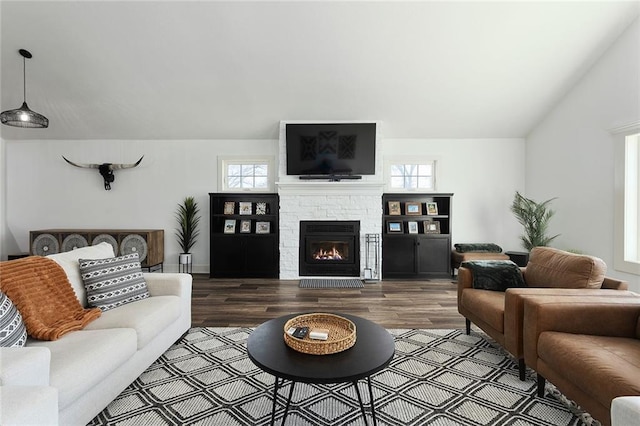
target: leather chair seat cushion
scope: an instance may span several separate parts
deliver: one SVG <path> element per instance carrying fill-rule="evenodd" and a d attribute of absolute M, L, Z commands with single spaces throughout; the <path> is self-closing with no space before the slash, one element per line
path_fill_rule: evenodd
<path fill-rule="evenodd" d="M 462 294 L 461 304 L 467 310 L 473 312 L 475 316 L 481 319 L 493 328 L 501 333 L 504 333 L 504 301 L 505 293 L 502 292 L 490 291 L 479 289 L 472 289 L 466 288 Z"/>
<path fill-rule="evenodd" d="M 632 338 L 574 334 L 548 331 L 541 333 L 538 343 L 538 357 L 552 369 L 596 400 L 600 401 L 603 405 L 608 406 L 613 398 L 623 395 L 640 395 L 640 340 Z M 547 377 L 552 383 L 554 377 Z"/>
<path fill-rule="evenodd" d="M 606 264 L 600 258 L 584 255 L 579 255 L 548 247 L 537 247 L 531 250 L 530 258 L 525 271 L 525 281 L 528 287 L 582 288 L 601 288 L 607 269 Z"/>

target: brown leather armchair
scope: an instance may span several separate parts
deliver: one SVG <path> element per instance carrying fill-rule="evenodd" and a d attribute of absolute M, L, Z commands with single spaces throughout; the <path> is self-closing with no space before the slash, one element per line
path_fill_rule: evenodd
<path fill-rule="evenodd" d="M 524 300 L 524 354 L 526 364 L 538 372 L 538 395 L 543 397 L 546 379 L 555 385 L 559 391 L 579 405 L 605 426 L 611 423 L 610 411 L 613 398 L 640 394 L 640 298 L 624 299 L 620 298 L 604 300 L 589 299 L 578 302 L 550 297 L 540 297 Z"/>
<path fill-rule="evenodd" d="M 458 272 L 458 311 L 466 318 L 466 333 L 470 334 L 470 327 L 472 322 L 512 354 L 517 361 L 520 379 L 525 380 L 526 369 L 523 348 L 523 333 L 524 301 L 527 297 L 539 295 L 550 295 L 556 297 L 569 297 L 579 299 L 604 296 L 618 298 L 639 297 L 635 293 L 627 291 L 628 286 L 626 282 L 605 276 L 606 266 L 602 260 L 595 257 L 575 254 L 547 247 L 537 247 L 532 250 L 527 268 L 521 268 L 526 288 L 510 288 L 503 292 L 474 288 L 474 278 L 471 270 L 462 265 Z"/>

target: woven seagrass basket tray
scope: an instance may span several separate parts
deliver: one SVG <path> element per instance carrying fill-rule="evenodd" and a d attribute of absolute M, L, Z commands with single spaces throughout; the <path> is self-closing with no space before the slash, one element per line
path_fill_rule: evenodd
<path fill-rule="evenodd" d="M 286 344 L 293 349 L 303 353 L 317 355 L 324 355 L 337 353 L 348 349 L 354 345 L 356 341 L 356 327 L 353 322 L 343 317 L 337 315 L 326 313 L 314 313 L 296 316 L 287 321 L 284 326 L 284 339 Z M 286 331 L 292 327 L 309 327 L 310 332 L 314 329 L 324 329 L 328 330 L 328 340 L 315 340 L 310 338 L 308 333 L 302 340 L 291 336 Z"/>

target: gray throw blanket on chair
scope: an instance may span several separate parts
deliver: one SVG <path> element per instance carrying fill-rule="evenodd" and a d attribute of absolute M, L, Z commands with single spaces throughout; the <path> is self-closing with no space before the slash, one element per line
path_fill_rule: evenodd
<path fill-rule="evenodd" d="M 520 268 L 513 262 L 509 260 L 475 260 L 463 262 L 461 266 L 471 269 L 473 277 L 473 287 L 477 289 L 483 289 L 497 291 L 504 291 L 508 288 L 515 287 L 526 287 Z"/>

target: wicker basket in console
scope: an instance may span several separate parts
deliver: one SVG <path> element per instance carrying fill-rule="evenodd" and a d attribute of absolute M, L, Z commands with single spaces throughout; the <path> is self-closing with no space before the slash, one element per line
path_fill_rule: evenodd
<path fill-rule="evenodd" d="M 303 353 L 317 355 L 324 355 L 337 353 L 348 349 L 354 345 L 356 341 L 356 327 L 353 322 L 343 317 L 337 315 L 326 313 L 314 313 L 296 316 L 287 321 L 284 326 L 284 339 L 286 344 L 293 349 Z M 308 334 L 302 339 L 296 338 L 288 334 L 287 330 L 292 327 L 308 327 L 311 332 L 314 329 L 324 329 L 328 330 L 328 340 L 315 340 L 310 338 Z"/>

